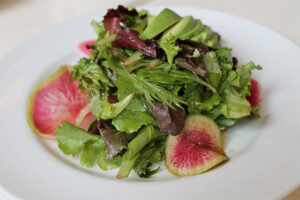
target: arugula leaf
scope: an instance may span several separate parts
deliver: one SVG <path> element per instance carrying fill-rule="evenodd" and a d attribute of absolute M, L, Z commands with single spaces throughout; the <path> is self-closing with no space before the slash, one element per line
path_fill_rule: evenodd
<path fill-rule="evenodd" d="M 170 84 L 184 84 L 196 82 L 209 88 L 213 91 L 215 92 L 216 91 L 214 87 L 206 82 L 196 75 L 191 72 L 172 69 L 167 72 L 163 71 L 163 69 L 149 69 L 143 68 L 145 69 L 140 69 L 137 73 L 137 75 L 142 77 L 148 81 L 155 82 L 153 83 Z"/>
<path fill-rule="evenodd" d="M 185 104 L 186 104 L 186 102 L 182 100 L 179 96 L 175 95 L 171 92 L 162 87 L 149 82 L 142 78 L 132 73 L 129 73 L 124 67 L 119 60 L 115 59 L 116 58 L 111 58 L 111 59 L 103 61 L 102 64 L 104 66 L 111 69 L 116 72 L 119 76 L 122 76 L 132 83 L 134 87 L 139 93 L 143 93 L 146 100 L 148 102 L 153 105 L 154 99 L 156 99 L 167 105 L 173 108 L 172 104 L 174 104 L 181 107 L 180 103 Z"/>
<path fill-rule="evenodd" d="M 78 154 L 82 148 L 82 153 L 80 157 L 80 161 L 82 165 L 89 167 L 93 166 L 96 160 L 98 155 L 105 147 L 104 141 L 98 136 L 89 133 L 68 122 L 61 122 L 62 126 L 58 126 L 56 130 L 57 136 L 56 134 L 56 139 L 58 143 L 58 147 L 67 155 L 71 155 L 74 157 Z"/>
<path fill-rule="evenodd" d="M 164 50 L 167 56 L 168 61 L 171 65 L 173 62 L 174 57 L 178 54 L 178 52 L 182 50 L 181 49 L 179 46 L 175 45 L 176 39 L 177 41 L 177 36 L 171 35 L 161 39 L 159 42 L 160 47 Z"/>

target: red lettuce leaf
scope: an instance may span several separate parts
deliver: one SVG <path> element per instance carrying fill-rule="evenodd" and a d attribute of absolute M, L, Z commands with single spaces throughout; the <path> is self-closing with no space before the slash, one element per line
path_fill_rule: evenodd
<path fill-rule="evenodd" d="M 128 15 L 133 16 L 137 16 L 138 14 L 136 10 L 135 9 L 131 10 L 129 10 L 126 7 L 119 5 L 117 9 L 109 9 L 104 18 L 103 22 L 106 29 L 110 31 L 108 32 L 111 34 L 117 34 L 121 29 L 122 31 L 121 22 L 128 24 L 128 20 L 120 16 L 120 14 Z"/>
<path fill-rule="evenodd" d="M 174 108 L 176 109 L 173 109 L 159 102 L 157 102 L 155 106 L 147 105 L 147 108 L 149 112 L 152 116 L 162 132 L 173 135 L 178 135 L 181 131 L 183 129 L 186 117 L 186 114 L 184 110 L 177 107 Z"/>
<path fill-rule="evenodd" d="M 127 134 L 123 132 L 118 131 L 115 129 L 114 129 L 104 121 L 102 121 L 97 123 L 98 130 L 102 138 L 103 139 L 107 149 L 107 159 L 114 159 L 117 155 L 123 151 L 123 149 L 127 149 L 128 147 L 128 141 Z"/>
<path fill-rule="evenodd" d="M 104 17 L 104 18 L 103 22 L 105 27 L 109 32 L 111 34 L 116 34 L 122 29 L 121 26 L 120 22 L 123 21 L 124 23 L 124 18 L 121 17 L 117 11 L 118 10 L 110 9 L 109 9 L 107 13 Z"/>
<path fill-rule="evenodd" d="M 144 41 L 144 40 L 139 39 L 139 34 L 137 31 L 127 28 L 119 31 L 114 42 L 114 43 L 117 47 L 124 48 L 129 48 L 134 49 L 139 51 L 145 55 L 155 58 L 159 57 L 158 56 L 158 53 L 157 53 L 159 45 L 156 42 L 148 40 Z"/>

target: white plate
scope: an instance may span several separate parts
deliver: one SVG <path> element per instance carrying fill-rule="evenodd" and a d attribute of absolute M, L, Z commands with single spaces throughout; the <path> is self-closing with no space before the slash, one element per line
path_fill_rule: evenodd
<path fill-rule="evenodd" d="M 300 49 L 294 44 L 277 33 L 260 25 L 238 17 L 218 12 L 201 9 L 170 7 L 182 15 L 191 15 L 200 19 L 222 35 L 223 43 L 233 48 L 233 55 L 239 58 L 240 64 L 252 60 L 264 67 L 264 71 L 254 72 L 254 77 L 261 83 L 263 103 L 262 120 L 245 120 L 225 133 L 225 150 L 230 159 L 227 163 L 199 176 L 180 178 L 172 176 L 162 165 L 162 170 L 152 178 L 147 180 L 137 178 L 133 172 L 129 179 L 120 181 L 114 178 L 116 171 L 103 172 L 97 167 L 90 169 L 80 167 L 78 161 L 64 155 L 57 149 L 55 141 L 39 138 L 31 131 L 26 122 L 25 109 L 28 95 L 37 83 L 53 72 L 62 64 L 73 64 L 83 55 L 76 49 L 79 43 L 96 37 L 90 25 L 92 19 L 101 19 L 104 13 L 79 18 L 56 26 L 24 42 L 0 61 L 0 123 L 1 127 L 0 150 L 0 194 L 9 199 L 73 199 L 173 199 L 241 199 L 245 200 L 262 199 L 277 199 L 285 195 L 300 184 L 300 146 L 299 105 L 300 67 L 299 63 Z M 151 7 L 151 13 L 156 14 L 164 7 Z"/>

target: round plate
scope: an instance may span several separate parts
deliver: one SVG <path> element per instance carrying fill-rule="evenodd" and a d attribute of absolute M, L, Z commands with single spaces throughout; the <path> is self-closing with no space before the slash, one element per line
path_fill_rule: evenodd
<path fill-rule="evenodd" d="M 139 179 L 133 172 L 127 180 L 115 180 L 116 170 L 104 172 L 96 167 L 89 169 L 79 166 L 79 161 L 64 155 L 58 150 L 56 141 L 39 138 L 30 129 L 26 121 L 26 106 L 28 95 L 35 85 L 64 64 L 74 64 L 82 55 L 76 47 L 80 42 L 97 38 L 90 25 L 92 19 L 101 20 L 104 13 L 78 18 L 56 26 L 24 42 L 0 61 L 0 123 L 1 127 L 0 152 L 0 194 L 9 199 L 87 199 L 157 199 L 241 199 L 245 200 L 260 199 L 277 199 L 285 195 L 299 185 L 300 181 L 300 149 L 299 102 L 300 68 L 299 64 L 300 50 L 297 46 L 277 33 L 260 25 L 238 17 L 210 10 L 176 7 L 169 7 L 182 15 L 192 15 L 210 26 L 222 36 L 223 44 L 233 48 L 233 55 L 237 57 L 242 64 L 252 60 L 263 67 L 263 71 L 255 71 L 253 75 L 260 83 L 263 101 L 262 119 L 256 120 L 244 120 L 224 133 L 224 149 L 230 160 L 222 165 L 206 173 L 197 176 L 180 178 L 172 175 L 166 170 L 163 163 L 160 172 L 150 179 Z M 158 14 L 164 7 L 153 7 L 148 8 L 152 14 Z"/>

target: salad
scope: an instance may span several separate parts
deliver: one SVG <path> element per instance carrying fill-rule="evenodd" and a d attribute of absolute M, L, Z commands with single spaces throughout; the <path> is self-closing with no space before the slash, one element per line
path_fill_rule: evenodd
<path fill-rule="evenodd" d="M 178 176 L 196 175 L 206 171 L 228 159 L 223 150 L 221 131 L 233 126 L 244 118 L 259 118 L 259 99 L 258 82 L 251 78 L 251 70 L 263 68 L 251 62 L 240 65 L 237 59 L 231 55 L 231 49 L 221 45 L 221 36 L 200 20 L 190 16 L 181 16 L 167 8 L 154 17 L 146 10 L 139 11 L 119 5 L 117 9 L 109 9 L 101 22 L 93 20 L 91 24 L 97 35 L 97 39 L 80 45 L 80 49 L 87 53 L 88 57 L 83 57 L 73 66 L 64 65 L 48 78 L 40 83 L 33 91 L 28 100 L 27 113 L 28 122 L 33 131 L 44 137 L 57 139 L 59 149 L 65 154 L 80 158 L 80 164 L 89 168 L 96 164 L 103 170 L 119 168 L 117 179 L 127 178 L 132 170 L 140 177 L 147 178 L 158 172 L 164 159 L 168 170 Z"/>

